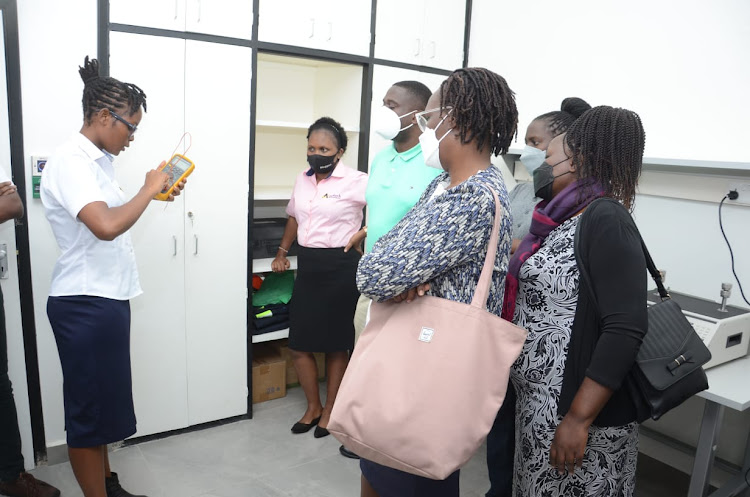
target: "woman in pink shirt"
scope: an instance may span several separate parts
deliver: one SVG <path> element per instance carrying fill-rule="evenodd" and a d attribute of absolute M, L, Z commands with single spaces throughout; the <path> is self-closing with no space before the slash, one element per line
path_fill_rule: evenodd
<path fill-rule="evenodd" d="M 326 428 L 354 341 L 353 319 L 359 293 L 355 283 L 355 276 L 361 252 L 358 241 L 362 236 L 355 237 L 362 225 L 367 175 L 344 165 L 341 159 L 347 147 L 347 136 L 341 125 L 331 118 L 323 117 L 314 122 L 308 130 L 307 161 L 310 167 L 297 176 L 292 195 L 286 210 L 289 217 L 281 243 L 272 265 L 273 272 L 282 272 L 291 267 L 286 255 L 295 237 L 299 245 L 297 275 L 290 305 L 290 324 L 289 345 L 297 373 L 308 403 L 306 412 L 292 428 L 292 433 L 305 433 L 315 426 L 314 436 L 318 439 L 329 434 Z M 325 407 L 321 402 L 317 381 L 318 373 L 313 352 L 326 352 L 327 384 L 327 397 Z M 357 250 L 348 250 L 349 246 L 356 246 Z"/>

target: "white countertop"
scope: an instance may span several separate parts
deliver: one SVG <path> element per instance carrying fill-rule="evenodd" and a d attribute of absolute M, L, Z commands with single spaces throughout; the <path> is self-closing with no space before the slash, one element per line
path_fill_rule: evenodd
<path fill-rule="evenodd" d="M 739 411 L 744 411 L 750 407 L 750 355 L 711 368 L 706 371 L 710 388 L 696 395 Z"/>

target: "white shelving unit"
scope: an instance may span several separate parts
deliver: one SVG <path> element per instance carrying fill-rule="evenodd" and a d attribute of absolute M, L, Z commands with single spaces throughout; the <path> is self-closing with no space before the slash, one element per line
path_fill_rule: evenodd
<path fill-rule="evenodd" d="M 261 259 L 253 259 L 253 273 L 262 273 L 271 272 L 271 264 L 274 258 L 265 258 Z M 290 270 L 297 270 L 297 256 L 289 256 L 288 259 L 290 263 Z"/>
<path fill-rule="evenodd" d="M 347 166 L 356 167 L 358 155 L 362 76 L 362 67 L 358 65 L 337 63 L 319 60 L 259 53 L 258 58 L 258 75 L 255 150 L 255 200 L 286 200 L 290 198 L 295 179 L 300 172 L 306 169 L 306 137 L 309 126 L 320 117 L 328 116 L 341 123 L 347 133 L 349 144 L 342 160 Z"/>
<path fill-rule="evenodd" d="M 257 216 L 259 211 L 264 212 L 258 217 L 285 217 L 284 208 L 291 195 L 296 176 L 306 168 L 306 135 L 310 125 L 320 117 L 328 116 L 341 123 L 347 133 L 348 141 L 347 150 L 342 160 L 348 167 L 357 167 L 362 79 L 362 67 L 358 65 L 336 63 L 320 60 L 266 54 L 260 53 L 258 57 L 258 88 L 255 145 L 255 182 L 253 194 Z M 289 328 L 251 337 L 254 344 L 288 338 Z M 272 258 L 253 259 L 253 273 L 267 273 L 271 271 Z M 297 258 L 290 256 L 291 270 L 297 269 Z"/>
<path fill-rule="evenodd" d="M 253 335 L 252 340 L 253 344 L 288 338 L 289 334 L 289 328 L 259 335 Z M 264 273 L 271 272 L 271 264 L 274 258 L 265 258 L 261 259 L 253 259 L 253 273 Z M 290 263 L 290 270 L 297 270 L 297 256 L 289 256 L 288 259 Z"/>
<path fill-rule="evenodd" d="M 289 334 L 289 328 L 284 329 L 273 332 L 267 333 L 260 335 L 253 335 L 252 342 L 253 344 L 260 343 L 288 338 Z"/>

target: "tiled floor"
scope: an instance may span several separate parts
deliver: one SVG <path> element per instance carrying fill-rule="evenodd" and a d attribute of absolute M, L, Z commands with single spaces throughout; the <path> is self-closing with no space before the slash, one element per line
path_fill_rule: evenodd
<path fill-rule="evenodd" d="M 118 449 L 110 454 L 113 470 L 118 472 L 124 487 L 132 493 L 156 497 L 355 497 L 359 495 L 359 463 L 339 455 L 339 444 L 332 436 L 316 440 L 311 433 L 291 436 L 289 429 L 304 410 L 304 396 L 299 388 L 289 389 L 285 398 L 256 405 L 255 418 L 212 428 Z M 646 457 L 639 466 L 638 497 L 657 497 L 685 496 L 687 488 L 687 477 Z M 488 486 L 486 463 L 482 448 L 461 472 L 461 497 L 482 497 Z M 35 469 L 33 475 L 59 487 L 64 497 L 78 497 L 82 495 L 69 465 L 65 463 Z"/>

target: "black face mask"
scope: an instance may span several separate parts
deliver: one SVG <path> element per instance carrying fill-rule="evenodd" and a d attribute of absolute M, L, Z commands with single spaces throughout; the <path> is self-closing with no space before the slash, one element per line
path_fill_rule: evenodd
<path fill-rule="evenodd" d="M 553 198 L 553 184 L 555 179 L 571 172 L 573 171 L 567 171 L 559 175 L 555 176 L 553 172 L 553 167 L 569 159 L 567 158 L 552 166 L 545 161 L 533 173 L 533 184 L 536 197 L 549 201 Z"/>
<path fill-rule="evenodd" d="M 321 174 L 329 173 L 334 169 L 337 162 L 335 159 L 335 154 L 330 156 L 322 155 L 317 154 L 317 155 L 307 155 L 307 161 L 310 166 L 316 173 Z"/>

